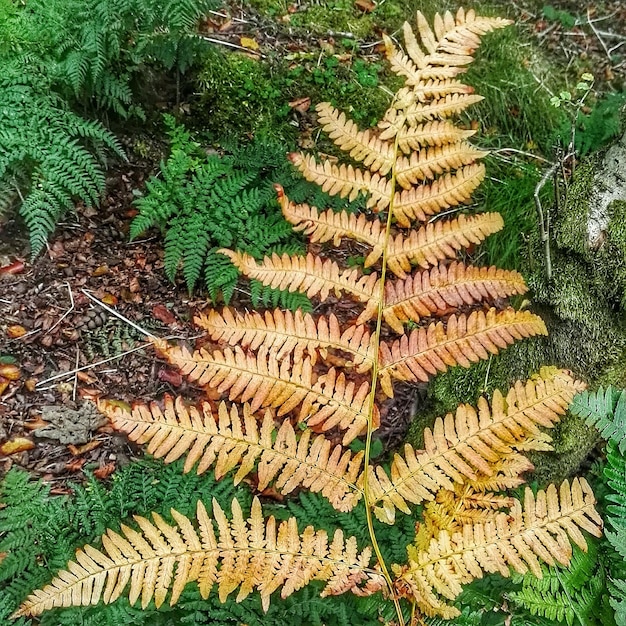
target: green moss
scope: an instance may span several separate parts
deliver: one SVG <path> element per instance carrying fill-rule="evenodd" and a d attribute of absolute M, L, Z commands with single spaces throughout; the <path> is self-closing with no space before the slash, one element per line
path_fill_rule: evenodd
<path fill-rule="evenodd" d="M 535 467 L 532 478 L 541 485 L 551 482 L 559 483 L 566 478 L 578 473 L 581 466 L 587 459 L 600 440 L 597 430 L 590 426 L 586 425 L 584 419 L 568 413 L 561 420 L 549 433 L 552 439 L 553 452 L 532 453 L 528 456 Z"/>
<path fill-rule="evenodd" d="M 476 59 L 467 73 L 467 81 L 485 99 L 469 111 L 469 117 L 481 127 L 480 142 L 492 148 L 509 147 L 524 150 L 539 150 L 542 154 L 551 155 L 556 131 L 566 118 L 563 111 L 551 105 L 549 93 L 544 89 L 539 89 L 534 75 L 546 75 L 545 62 L 536 50 L 518 29 L 514 26 L 490 34 L 484 41 L 476 55 Z M 554 90 L 555 79 L 546 76 L 547 81 Z"/>
<path fill-rule="evenodd" d="M 298 57 L 297 63 L 285 58 L 271 58 L 264 60 L 255 60 L 238 53 L 225 53 L 213 51 L 208 58 L 199 76 L 199 97 L 194 107 L 195 124 L 210 132 L 219 135 L 250 136 L 262 131 L 284 140 L 289 145 L 293 145 L 302 132 L 300 125 L 302 117 L 290 107 L 289 102 L 305 97 L 311 97 L 312 106 L 309 116 L 318 102 L 330 100 L 364 127 L 374 125 L 389 105 L 390 95 L 379 86 L 389 79 L 382 64 L 368 62 L 364 60 L 342 61 L 330 52 L 318 52 Z"/>

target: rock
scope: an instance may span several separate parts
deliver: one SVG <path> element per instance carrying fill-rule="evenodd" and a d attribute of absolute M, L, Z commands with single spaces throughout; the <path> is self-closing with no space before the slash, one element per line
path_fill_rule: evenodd
<path fill-rule="evenodd" d="M 98 412 L 94 404 L 90 402 L 85 402 L 76 411 L 65 406 L 50 405 L 42 407 L 42 419 L 50 424 L 33 432 L 34 436 L 56 439 L 61 443 L 79 445 L 90 441 L 93 431 L 106 422 L 106 418 Z"/>

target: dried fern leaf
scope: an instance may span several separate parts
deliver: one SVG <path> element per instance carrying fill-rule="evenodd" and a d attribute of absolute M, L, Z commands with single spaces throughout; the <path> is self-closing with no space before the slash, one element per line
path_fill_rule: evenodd
<path fill-rule="evenodd" d="M 356 199 L 361 192 L 368 194 L 374 193 L 389 198 L 391 189 L 389 181 L 378 173 L 373 174 L 368 170 L 364 171 L 351 165 L 341 164 L 337 165 L 328 160 L 317 163 L 314 156 L 293 153 L 288 156 L 292 162 L 301 172 L 308 181 L 313 182 L 320 186 L 322 190 L 330 195 L 338 195 L 342 198 L 348 197 L 351 201 Z"/>
<path fill-rule="evenodd" d="M 438 119 L 444 119 L 450 117 L 457 116 L 470 106 L 483 100 L 485 98 L 477 94 L 467 93 L 457 94 L 451 94 L 428 103 L 416 103 L 407 108 L 404 113 L 407 123 L 412 126 L 428 121 Z"/>
<path fill-rule="evenodd" d="M 256 588 L 260 594 L 264 610 L 268 611 L 271 593 L 282 586 L 281 597 L 287 597 L 313 580 L 329 581 L 324 594 L 329 595 L 341 589 L 372 593 L 385 585 L 382 576 L 368 567 L 371 556 L 369 547 L 358 553 L 355 537 L 345 540 L 341 531 L 337 530 L 330 545 L 326 532 L 308 527 L 299 535 L 295 517 L 277 524 L 273 517 L 264 520 L 259 499 L 254 498 L 250 516 L 246 520 L 236 499 L 232 502 L 232 519 L 228 519 L 216 500 L 213 500 L 213 520 L 201 502 L 197 504 L 196 526 L 185 516 L 172 509 L 171 513 L 176 525 L 167 524 L 159 514 L 152 513 L 153 521 L 138 516 L 134 518 L 141 531 L 122 525 L 120 535 L 109 529 L 102 537 L 103 550 L 98 550 L 88 545 L 77 551 L 76 558 L 48 585 L 30 595 L 15 615 L 34 616 L 55 607 L 96 605 L 101 598 L 106 605 L 114 601 L 128 588 L 129 603 L 134 604 L 140 596 L 143 609 L 153 600 L 158 609 L 170 594 L 170 605 L 176 604 L 185 586 L 192 581 L 197 583 L 202 597 L 206 599 L 215 585 L 223 603 L 235 589 L 240 588 L 236 599 L 239 603 Z"/>
<path fill-rule="evenodd" d="M 431 179 L 445 171 L 461 167 L 472 163 L 477 160 L 485 157 L 489 153 L 478 149 L 466 142 L 459 142 L 454 144 L 447 144 L 424 149 L 414 152 L 408 157 L 398 157 L 397 162 L 397 182 L 405 189 L 410 189 L 415 184 L 423 180 Z"/>
<path fill-rule="evenodd" d="M 396 191 L 393 207 L 394 216 L 399 224 L 404 227 L 410 227 L 413 220 L 426 221 L 430 215 L 436 214 L 443 210 L 469 201 L 473 192 L 483 180 L 485 175 L 485 169 L 483 163 L 476 163 L 461 168 L 455 172 L 442 175 L 429 185 L 420 185 L 407 190 Z M 387 206 L 382 203 L 376 206 L 382 211 Z M 379 199 L 375 194 L 372 198 L 375 202 Z M 499 214 L 493 213 L 488 215 L 494 216 Z"/>
<path fill-rule="evenodd" d="M 245 275 L 273 288 L 290 291 L 300 291 L 310 297 L 316 296 L 323 302 L 333 291 L 338 297 L 344 291 L 367 305 L 367 310 L 375 310 L 379 296 L 378 279 L 376 273 L 361 276 L 357 269 L 340 270 L 336 262 L 329 259 L 325 260 L 310 253 L 305 257 L 273 254 L 272 257 L 266 257 L 259 263 L 249 255 L 222 248 L 221 253 L 229 257 L 235 266 Z"/>
<path fill-rule="evenodd" d="M 398 145 L 403 152 L 409 153 L 413 150 L 418 150 L 424 147 L 441 146 L 448 144 L 458 143 L 467 139 L 475 134 L 476 130 L 467 130 L 459 128 L 449 121 L 433 121 L 415 126 L 404 127 L 398 136 Z"/>
<path fill-rule="evenodd" d="M 548 333 L 545 324 L 540 317 L 527 311 L 517 311 L 510 309 L 498 312 L 493 308 L 486 313 L 482 311 L 474 311 L 468 316 L 464 314 L 449 316 L 446 327 L 442 322 L 432 324 L 427 328 L 416 329 L 389 345 L 385 342 L 381 342 L 381 358 L 380 379 L 382 388 L 391 398 L 393 393 L 391 383 L 392 377 L 398 380 L 414 382 L 427 382 L 434 374 L 447 371 L 448 367 L 459 365 L 467 368 L 473 363 L 486 358 L 520 339 Z"/>
<path fill-rule="evenodd" d="M 253 413 L 263 407 L 276 408 L 279 417 L 298 409 L 298 420 L 326 431 L 336 427 L 345 432 L 343 439 L 344 445 L 351 441 L 367 427 L 369 383 L 365 381 L 358 386 L 333 368 L 315 381 L 312 364 L 309 358 L 293 363 L 287 357 L 279 363 L 274 357 L 268 358 L 267 350 L 261 350 L 255 355 L 246 353 L 237 346 L 234 351 L 229 348 L 211 353 L 204 349 L 191 353 L 185 348 L 160 343 L 156 345 L 170 363 L 176 367 L 191 380 L 215 389 L 220 393 L 228 392 L 230 401 L 250 402 Z M 375 411 L 373 427 L 378 428 L 379 414 Z"/>
<path fill-rule="evenodd" d="M 290 201 L 279 187 L 278 196 L 284 217 L 295 226 L 294 230 L 302 232 L 309 237 L 310 243 L 323 243 L 332 240 L 334 245 L 338 246 L 343 238 L 347 237 L 367 244 L 373 248 L 366 260 L 366 266 L 370 266 L 382 256 L 384 240 L 384 229 L 381 221 L 377 219 L 370 220 L 363 214 L 358 215 L 344 211 L 338 212 L 329 209 L 320 213 L 317 208 L 304 204 L 296 204 Z"/>
<path fill-rule="evenodd" d="M 455 94 L 469 94 L 474 93 L 474 88 L 465 84 L 460 81 L 452 79 L 441 80 L 435 79 L 420 81 L 418 84 L 400 89 L 396 94 L 396 102 L 401 102 L 404 109 L 415 102 L 424 102 L 443 98 L 448 95 Z"/>
<path fill-rule="evenodd" d="M 395 273 L 400 276 L 411 271 L 412 264 L 425 268 L 436 266 L 444 259 L 455 259 L 458 251 L 481 243 L 490 235 L 500 230 L 503 226 L 503 221 L 500 213 L 486 213 L 472 216 L 466 216 L 462 214 L 457 218 L 452 220 L 441 220 L 429 223 L 418 230 L 409 232 L 408 236 L 399 235 L 389 240 L 388 251 L 388 263 Z"/>
<path fill-rule="evenodd" d="M 430 542 L 427 550 L 419 550 L 412 546 L 408 548 L 409 561 L 407 567 L 394 567 L 397 587 L 403 589 L 403 594 L 416 600 L 420 608 L 426 615 L 452 617 L 459 614 L 458 610 L 445 604 L 445 600 L 454 601 L 464 585 L 486 573 L 498 572 L 508 578 L 511 568 L 522 575 L 530 570 L 537 577 L 542 578 L 540 560 L 550 565 L 557 563 L 568 566 L 572 554 L 571 541 L 586 552 L 587 545 L 580 528 L 595 536 L 601 536 L 602 520 L 594 508 L 595 500 L 592 490 L 583 478 L 575 478 L 571 485 L 565 480 L 559 488 L 552 485 L 534 495 L 530 488 L 526 488 L 524 505 L 515 500 L 510 513 L 496 513 L 489 522 L 464 525 L 461 531 L 451 534 L 444 530 Z"/>
<path fill-rule="evenodd" d="M 509 25 L 511 21 L 498 18 L 476 16 L 474 11 L 465 12 L 460 8 L 455 17 L 448 11 L 443 16 L 436 14 L 434 20 L 434 33 L 421 11 L 417 11 L 417 25 L 421 40 L 420 46 L 413 30 L 408 22 L 404 22 L 403 29 L 405 45 L 410 60 L 417 69 L 437 72 L 439 64 L 446 69 L 451 66 L 459 73 L 465 70 L 464 66 L 472 62 L 472 55 L 480 44 L 480 37 L 490 31 Z M 414 72 L 416 84 L 425 79 L 429 73 L 418 74 Z M 388 54 L 393 51 L 388 49 Z"/>
<path fill-rule="evenodd" d="M 514 504 L 514 498 L 490 493 L 486 494 L 474 492 L 469 485 L 456 485 L 454 490 L 442 490 L 438 492 L 435 500 L 426 503 L 423 510 L 423 520 L 416 535 L 414 546 L 419 550 L 427 551 L 432 539 L 437 537 L 443 529 L 450 535 L 462 531 L 462 527 L 467 524 L 486 523 L 493 519 L 494 511 L 511 508 Z"/>
<path fill-rule="evenodd" d="M 383 177 L 391 170 L 395 157 L 393 144 L 381 140 L 368 130 L 360 131 L 354 122 L 348 119 L 344 113 L 337 110 L 329 102 L 324 102 L 317 105 L 318 119 L 323 129 L 337 145 L 356 161 L 361 162 L 373 173 L 378 171 Z"/>
<path fill-rule="evenodd" d="M 518 381 L 504 397 L 498 389 L 494 392 L 490 406 L 484 397 L 479 398 L 476 410 L 469 405 L 459 405 L 455 415 L 449 414 L 444 418 L 437 418 L 432 430 L 427 428 L 424 433 L 425 451 L 415 451 L 409 444 L 405 445 L 404 457 L 396 453 L 388 477 L 382 468 L 370 469 L 370 493 L 377 517 L 383 522 L 394 523 L 396 507 L 407 514 L 410 510 L 407 502 L 418 504 L 425 500 L 432 500 L 440 489 L 454 489 L 454 483 L 467 484 L 475 491 L 494 491 L 521 484 L 520 475 L 532 468 L 532 464 L 515 450 L 525 441 L 540 432 L 539 426 L 552 427 L 566 411 L 572 399 L 585 386 L 566 371 L 543 367 L 539 374 L 524 383 Z"/>
<path fill-rule="evenodd" d="M 218 480 L 234 468 L 238 468 L 233 480 L 236 486 L 257 467 L 258 489 L 262 492 L 271 482 L 280 493 L 285 495 L 300 487 L 323 494 L 338 511 L 351 511 L 363 495 L 355 484 L 362 467 L 363 451 L 353 454 L 338 445 L 334 446 L 321 435 L 313 437 L 310 430 L 301 431 L 298 439 L 291 423 L 286 419 L 277 432 L 271 412 L 267 410 L 259 425 L 247 402 L 239 412 L 237 405 L 220 404 L 215 416 L 208 402 L 203 402 L 200 407 L 187 406 L 181 396 L 174 399 L 165 395 L 163 410 L 155 403 L 134 405 L 131 411 L 107 401 L 99 401 L 98 408 L 108 418 L 115 429 L 124 433 L 130 440 L 142 445 L 147 444 L 147 452 L 169 464 L 186 454 L 183 472 L 188 473 L 197 465 L 196 471 L 199 475 L 214 466 L 215 475 Z"/>
<path fill-rule="evenodd" d="M 328 348 L 352 355 L 352 360 L 345 367 L 355 367 L 359 373 L 367 371 L 371 368 L 373 360 L 373 340 L 368 328 L 362 325 L 350 326 L 342 331 L 335 315 L 319 316 L 316 321 L 310 314 L 303 314 L 299 309 L 295 313 L 278 309 L 267 311 L 262 315 L 256 312 L 242 314 L 225 307 L 221 313 L 213 309 L 194 318 L 195 324 L 206 330 L 213 341 L 227 343 L 232 346 L 238 345 L 254 351 L 265 349 L 280 361 L 291 354 L 293 361 L 301 361 L 306 353 L 311 357 L 311 364 L 315 365 L 318 353 L 326 360 Z"/>
<path fill-rule="evenodd" d="M 403 324 L 410 320 L 418 323 L 421 318 L 436 315 L 444 315 L 455 309 L 481 302 L 488 302 L 527 292 L 527 287 L 522 277 L 518 272 L 499 269 L 494 266 L 478 268 L 455 262 L 447 266 L 442 265 L 427 271 L 417 273 L 402 280 L 386 282 L 383 315 L 386 322 L 398 333 L 402 334 L 404 330 Z M 399 272 L 397 267 L 390 264 L 390 268 L 398 275 L 405 275 L 404 271 Z"/>

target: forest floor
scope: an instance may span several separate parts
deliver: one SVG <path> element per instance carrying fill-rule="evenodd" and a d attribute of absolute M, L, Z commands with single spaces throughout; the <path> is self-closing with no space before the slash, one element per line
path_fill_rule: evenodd
<path fill-rule="evenodd" d="M 128 162 L 115 164 L 108 173 L 107 195 L 98 209 L 78 205 L 76 214 L 59 225 L 46 251 L 33 261 L 29 259 L 27 238 L 14 222 L 0 227 L 0 358 L 11 357 L 21 370 L 21 376 L 0 393 L 0 475 L 16 464 L 51 482 L 55 493 L 67 493 L 67 477 L 79 477 L 85 469 L 93 469 L 101 479 L 135 455 L 135 449 L 108 428 L 84 400 L 102 396 L 127 401 L 137 398 L 156 398 L 164 393 L 194 395 L 180 376 L 156 356 L 141 331 L 104 310 L 87 294 L 111 307 L 139 327 L 159 337 L 193 338 L 198 335 L 192 324 L 193 314 L 207 305 L 202 292 L 190 298 L 181 280 L 173 286 L 164 275 L 162 247 L 157 233 L 129 244 L 128 232 L 131 219 L 135 214 L 133 190 L 142 188 L 147 177 L 156 171 L 158 159 L 140 158 L 130 147 Z M 626 77 L 626 6 L 620 1 L 602 3 L 584 10 L 575 2 L 555 2 L 549 15 L 522 3 L 507 3 L 528 35 L 553 63 L 565 71 L 582 62 L 594 68 L 595 88 L 605 92 L 615 88 L 620 75 Z M 296 1 L 270 17 L 246 6 L 232 6 L 221 15 L 212 15 L 205 27 L 205 35 L 242 54 L 257 56 L 319 50 L 333 46 L 337 38 L 355 39 L 352 57 L 382 57 L 381 42 L 374 38 L 361 40 L 349 31 L 318 33 L 308 36 L 302 28 L 292 28 L 290 22 L 296 22 L 302 6 Z M 300 131 L 313 126 L 304 93 L 302 102 L 291 105 L 301 107 Z M 357 0 L 355 6 L 365 14 L 376 6 L 369 0 Z M 409 405 L 409 395 L 400 402 Z"/>

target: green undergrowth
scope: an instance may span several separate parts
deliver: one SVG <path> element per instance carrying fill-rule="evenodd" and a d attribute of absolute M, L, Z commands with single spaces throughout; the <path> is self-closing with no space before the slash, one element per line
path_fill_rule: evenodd
<path fill-rule="evenodd" d="M 0 552 L 8 555 L 0 563 L 0 626 L 23 626 L 32 623 L 24 619 L 10 620 L 9 616 L 30 591 L 43 585 L 74 556 L 75 548 L 89 542 L 99 547 L 101 534 L 109 527 L 118 531 L 122 522 L 128 523 L 130 513 L 146 517 L 154 510 L 171 523 L 170 506 L 187 516 L 194 517 L 197 499 L 201 499 L 209 507 L 214 497 L 228 511 L 235 494 L 244 509 L 251 507 L 251 492 L 245 487 L 234 487 L 229 476 L 217 483 L 211 474 L 182 474 L 182 462 L 167 465 L 150 459 L 131 463 L 117 471 L 109 483 L 102 483 L 88 473 L 86 483 L 72 485 L 74 496 L 51 496 L 46 483 L 31 480 L 28 473 L 15 469 L 9 472 L 0 486 Z M 145 611 L 129 605 L 127 599 L 121 598 L 112 605 L 55 610 L 44 613 L 39 622 L 42 626 L 176 625 L 235 626 L 244 623 L 254 626 L 282 626 L 291 622 L 306 626 L 341 626 L 360 625 L 374 626 L 394 617 L 393 608 L 379 597 L 361 598 L 347 594 L 330 599 L 318 597 L 323 584 L 313 583 L 284 601 L 275 596 L 267 614 L 263 613 L 259 598 L 254 595 L 237 604 L 232 597 L 224 604 L 220 603 L 215 592 L 203 601 L 194 585 L 188 586 L 175 608 L 164 605 L 157 611 L 152 602 Z M 337 527 L 356 537 L 362 546 L 370 543 L 363 506 L 348 514 L 338 513 L 321 495 L 303 494 L 285 504 L 265 501 L 263 510 L 281 520 L 296 514 L 301 530 L 309 524 L 332 533 Z M 407 559 L 403 549 L 413 539 L 415 517 L 401 516 L 394 527 L 376 523 L 384 555 L 390 561 L 401 562 Z"/>
<path fill-rule="evenodd" d="M 342 60 L 330 52 L 325 52 L 316 47 L 313 51 L 278 57 L 273 56 L 266 60 L 256 60 L 241 54 L 213 51 L 208 55 L 205 66 L 198 76 L 200 95 L 194 107 L 196 125 L 219 135 L 227 134 L 239 136 L 244 139 L 252 134 L 263 132 L 283 141 L 293 149 L 302 133 L 300 126 L 302 115 L 288 104 L 309 97 L 313 108 L 318 102 L 331 100 L 338 106 L 352 115 L 357 122 L 365 127 L 375 123 L 388 106 L 390 95 L 381 88 L 388 79 L 382 62 L 370 62 L 362 59 Z"/>

